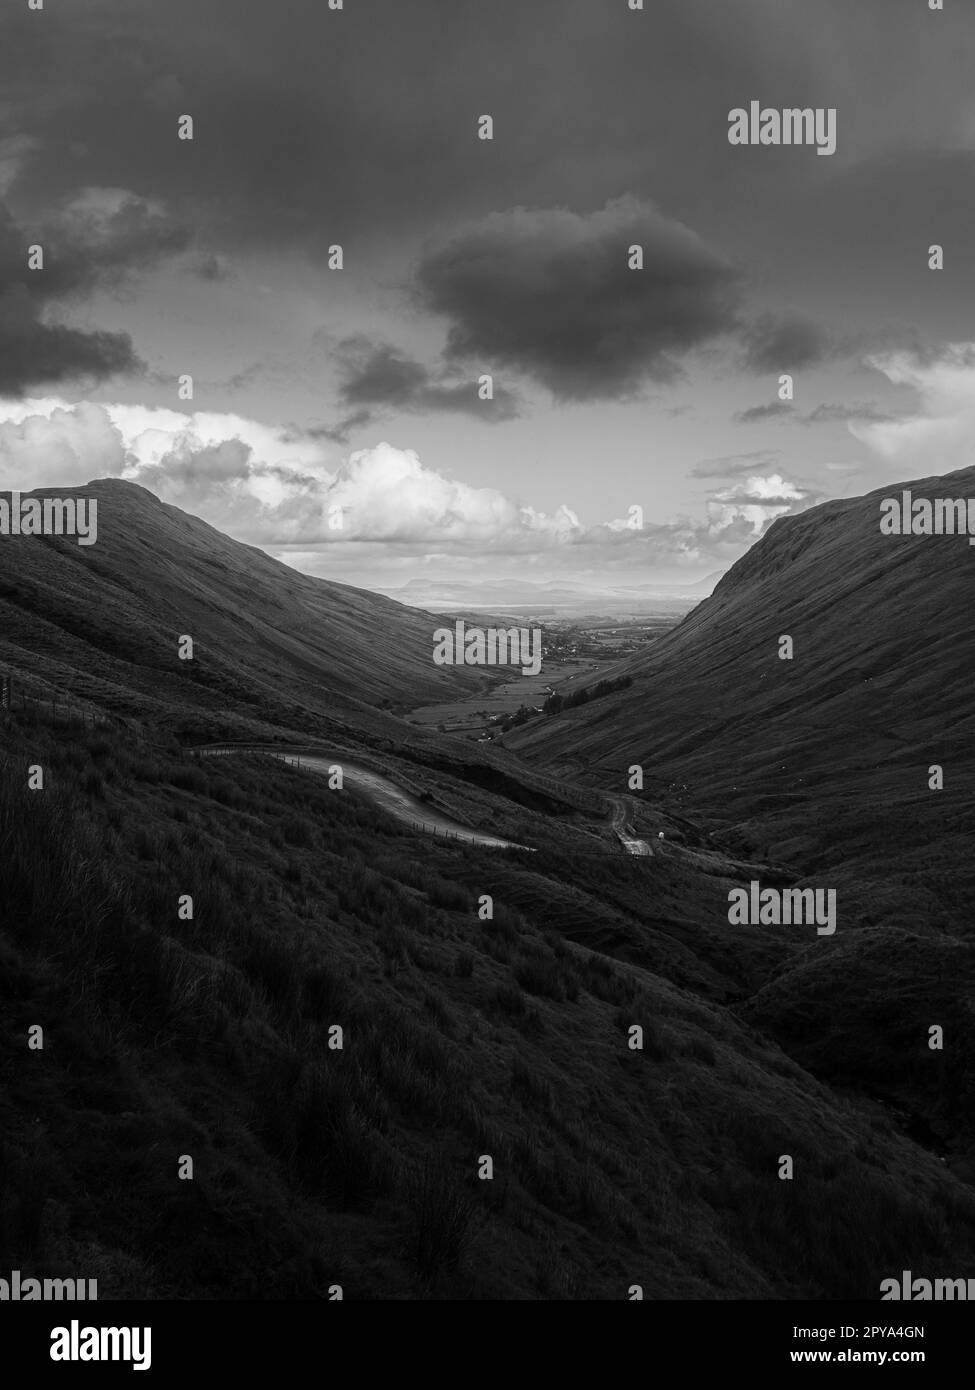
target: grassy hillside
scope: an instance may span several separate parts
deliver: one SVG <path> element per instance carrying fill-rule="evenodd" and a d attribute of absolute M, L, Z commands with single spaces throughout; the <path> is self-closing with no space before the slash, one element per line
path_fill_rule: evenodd
<path fill-rule="evenodd" d="M 698 955 L 692 932 L 711 918 L 704 881 L 683 863 L 568 852 L 558 837 L 532 857 L 465 850 L 417 837 L 347 794 L 260 756 L 195 763 L 174 746 L 18 721 L 8 725 L 0 788 L 0 858 L 4 899 L 0 930 L 0 1266 L 98 1277 L 100 1296 L 322 1298 L 336 1281 L 350 1298 L 620 1299 L 637 1282 L 649 1297 L 876 1297 L 880 1279 L 903 1268 L 965 1270 L 975 1261 L 975 1193 L 903 1135 L 881 1106 L 838 1097 L 719 1001 L 775 967 L 756 937 L 752 957 L 709 965 L 715 934 Z M 27 791 L 27 763 L 45 767 L 46 790 Z M 44 1051 L 27 1049 L 28 1028 L 44 1026 Z M 777 1178 L 780 1155 L 793 1155 L 796 1179 Z M 481 894 L 495 897 L 493 921 L 477 917 Z M 646 1030 L 642 1052 L 626 1046 L 633 1023 Z M 181 1155 L 193 1156 L 193 1181 L 176 1179 Z M 494 1158 L 494 1180 L 477 1180 L 480 1156 Z M 193 895 L 193 920 L 179 920 L 177 901 Z M 343 1050 L 329 1049 L 329 1028 L 344 1029 Z M 650 891 L 660 923 L 639 912 Z"/>
<path fill-rule="evenodd" d="M 57 494 L 98 500 L 98 541 L 86 547 L 69 537 L 6 538 L 0 548 L 0 666 L 23 676 L 31 689 L 69 692 L 78 703 L 203 738 L 274 725 L 318 730 L 329 717 L 381 726 L 372 708 L 402 708 L 479 689 L 486 676 L 467 667 L 434 667 L 432 633 L 441 621 L 376 594 L 304 575 L 229 537 L 133 484 L 105 479 L 78 489 L 57 489 Z M 178 637 L 193 637 L 193 660 L 178 659 Z"/>
<path fill-rule="evenodd" d="M 944 846 L 946 866 L 956 854 L 975 872 L 964 846 L 975 821 L 975 719 L 968 693 L 975 656 L 975 635 L 970 620 L 975 554 L 962 537 L 883 537 L 879 531 L 879 498 L 899 492 L 901 485 L 891 485 L 867 497 L 834 501 L 774 523 L 767 534 L 720 580 L 713 594 L 644 654 L 613 669 L 633 677 L 631 688 L 560 717 L 536 720 L 508 734 L 506 744 L 531 761 L 623 790 L 628 766 L 641 763 L 648 787 L 738 830 L 741 840 L 772 847 L 783 858 L 833 867 L 862 860 L 889 868 L 889 846 L 923 873 L 932 844 Z M 975 468 L 905 485 L 917 496 L 975 496 Z M 945 766 L 945 791 L 928 792 L 928 767 Z M 794 640 L 794 659 L 779 659 L 779 640 L 787 634 Z"/>
<path fill-rule="evenodd" d="M 464 677 L 430 664 L 426 618 L 361 592 L 304 578 L 124 484 L 101 484 L 100 543 L 5 541 L 0 661 L 24 685 L 58 696 L 0 716 L 0 1267 L 99 1279 L 100 1296 L 325 1298 L 335 1282 L 353 1299 L 622 1299 L 636 1282 L 649 1298 L 877 1298 L 880 1281 L 904 1268 L 958 1276 L 975 1269 L 973 945 L 968 913 L 970 808 L 959 772 L 966 754 L 950 723 L 968 647 L 955 569 L 969 549 L 874 551 L 864 503 L 830 504 L 798 531 L 780 525 L 643 664 L 632 664 L 633 687 L 517 734 L 532 760 L 411 727 L 386 705 Z M 323 747 L 378 770 L 449 817 L 531 847 L 534 854 L 476 849 L 419 835 L 351 792 L 257 754 L 194 760 L 187 740 L 258 737 Z M 826 883 L 840 893 L 840 930 L 729 926 L 728 890 L 756 877 L 773 884 Z M 654 857 L 623 855 L 600 784 L 620 792 L 630 763 L 644 762 L 648 788 L 626 810 Z M 946 792 L 920 792 L 934 728 L 942 727 Z M 796 636 L 797 662 L 772 664 L 781 631 Z M 197 636 L 198 662 L 176 662 L 175 637 Z M 75 715 L 108 713 L 128 722 L 92 729 Z M 896 679 L 897 663 L 925 712 L 919 719 Z M 930 1025 L 944 1026 L 945 1050 L 926 1048 Z M 899 756 L 881 757 L 890 728 L 900 730 Z M 890 668 L 860 679 L 866 652 Z M 28 768 L 44 768 L 44 789 L 29 789 Z M 777 1176 L 783 1154 L 794 1160 L 794 1179 Z M 875 786 L 899 789 L 880 810 Z M 871 699 L 874 723 L 853 717 Z"/>
<path fill-rule="evenodd" d="M 788 864 L 809 883 L 836 888 L 840 913 L 838 934 L 769 980 L 744 1011 L 822 1076 L 884 1095 L 910 1115 L 961 1173 L 975 1168 L 975 946 L 970 909 L 975 883 L 975 720 L 969 695 L 975 658 L 970 599 L 975 591 L 975 554 L 963 537 L 883 537 L 879 530 L 879 499 L 909 488 L 917 498 L 975 496 L 975 469 L 952 474 L 884 488 L 866 497 L 832 502 L 780 521 L 721 580 L 712 596 L 626 670 L 634 682 L 629 689 L 560 717 L 536 721 L 508 734 L 508 746 L 547 771 L 574 774 L 592 784 L 622 789 L 630 765 L 643 765 L 647 797 L 674 811 L 686 808 L 710 828 L 712 845 Z M 945 1066 L 927 1048 L 927 1027 L 945 1027 Z M 929 767 L 943 767 L 944 790 L 929 790 Z M 779 639 L 786 634 L 794 641 L 794 659 L 779 659 Z"/>

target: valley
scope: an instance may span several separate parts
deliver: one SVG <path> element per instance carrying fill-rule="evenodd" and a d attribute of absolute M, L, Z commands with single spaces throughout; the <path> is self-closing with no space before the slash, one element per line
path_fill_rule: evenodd
<path fill-rule="evenodd" d="M 555 692 L 565 696 L 583 687 L 596 685 L 607 666 L 644 650 L 678 622 L 693 604 L 689 603 L 667 614 L 626 620 L 594 616 L 551 620 L 530 609 L 517 616 L 492 614 L 491 623 L 542 625 L 544 651 L 539 675 L 523 675 L 513 667 L 509 679 L 485 680 L 483 691 L 467 694 L 449 702 L 418 706 L 403 715 L 408 722 L 488 743 L 504 734 L 509 720 L 521 711 L 541 718 L 544 701 Z"/>
<path fill-rule="evenodd" d="M 15 1267 L 74 1268 L 79 1248 L 95 1252 L 101 1296 L 319 1298 L 334 1280 L 353 1298 L 621 1298 L 636 1277 L 650 1298 L 873 1298 L 890 1268 L 963 1268 L 975 1260 L 974 951 L 970 914 L 975 801 L 968 705 L 970 575 L 937 537 L 878 538 L 872 498 L 829 503 L 777 524 L 682 621 L 653 633 L 572 620 L 538 679 L 564 693 L 627 677 L 620 687 L 480 742 L 491 713 L 517 714 L 526 686 L 429 661 L 436 616 L 292 571 L 128 485 L 98 483 L 99 545 L 10 537 L 0 549 L 0 668 L 26 699 L 1 712 L 0 841 L 2 845 L 0 1155 L 11 1180 L 0 1199 L 0 1243 Z M 753 888 L 836 894 L 835 933 L 805 919 L 784 928 L 729 916 L 729 901 Z M 42 1070 L 21 1068 L 19 1039 L 38 1018 L 56 1019 Z M 204 1180 L 175 1192 L 160 1153 L 193 1152 Z M 475 1158 L 493 1156 L 499 1184 L 477 1183 Z M 329 788 L 332 761 L 349 770 L 349 796 Z M 796 1157 L 797 1183 L 779 1181 L 780 1154 Z M 45 768 L 45 796 L 28 789 L 27 767 Z M 178 661 L 178 635 L 194 636 L 194 661 Z M 199 744 L 235 749 L 233 756 L 194 757 Z M 974 490 L 972 470 L 952 477 L 953 491 Z M 794 660 L 780 660 L 782 634 L 793 637 Z"/>

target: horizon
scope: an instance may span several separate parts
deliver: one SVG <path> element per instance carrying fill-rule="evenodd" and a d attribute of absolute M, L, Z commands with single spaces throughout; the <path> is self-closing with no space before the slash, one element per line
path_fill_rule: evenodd
<path fill-rule="evenodd" d="M 440 611 L 549 613 L 559 618 L 596 616 L 601 604 L 603 616 L 637 617 L 648 604 L 674 602 L 681 618 L 712 593 L 718 582 L 735 567 L 738 561 L 700 577 L 689 575 L 679 582 L 608 585 L 603 579 L 586 582 L 567 577 L 544 580 L 525 580 L 516 576 L 476 580 L 454 577 L 412 577 L 397 584 L 359 583 L 342 576 L 302 569 L 286 553 L 275 553 L 274 547 L 256 547 L 297 572 L 390 598 L 419 611 Z M 892 529 L 883 519 L 886 511 L 899 517 L 902 499 L 906 517 L 910 508 L 911 489 L 932 487 L 966 473 L 975 473 L 975 465 L 967 465 L 947 473 L 892 480 L 856 498 L 824 498 L 802 511 L 816 511 L 834 501 L 862 501 L 881 496 L 881 530 L 892 535 Z M 0 488 L 14 498 L 36 493 L 69 495 L 105 484 L 126 484 L 197 520 L 202 520 L 230 539 L 254 544 L 173 502 L 168 502 L 154 489 L 132 479 L 105 477 L 59 489 L 55 484 L 36 483 L 32 488 Z M 944 516 L 932 520 L 914 529 L 914 534 L 943 534 Z M 764 537 L 777 519 L 773 517 L 738 559 Z M 550 590 L 564 598 L 571 593 L 572 601 L 554 602 L 549 596 Z M 92 545 L 97 537 L 97 522 L 94 536 L 79 542 Z M 411 594 L 423 594 L 423 601 L 412 601 Z M 93 502 L 89 510 L 94 514 L 98 505 Z"/>

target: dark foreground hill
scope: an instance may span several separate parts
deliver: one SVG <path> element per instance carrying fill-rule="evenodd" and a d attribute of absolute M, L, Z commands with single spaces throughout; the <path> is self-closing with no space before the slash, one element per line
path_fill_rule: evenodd
<path fill-rule="evenodd" d="M 0 1264 L 48 1276 L 97 1277 L 101 1297 L 325 1298 L 337 1283 L 347 1298 L 626 1299 L 636 1283 L 648 1298 L 878 1298 L 880 1281 L 905 1269 L 963 1273 L 975 1267 L 975 1193 L 909 1137 L 880 1105 L 834 1093 L 716 999 L 771 963 L 726 950 L 723 968 L 697 955 L 696 933 L 718 945 L 700 883 L 678 863 L 542 848 L 531 858 L 419 840 L 395 822 L 306 775 L 257 756 L 192 763 L 172 748 L 134 746 L 111 735 L 16 725 L 0 781 Z M 27 761 L 48 770 L 48 792 L 27 791 Z M 43 1051 L 27 1047 L 34 1026 L 44 1027 Z M 793 1180 L 778 1177 L 784 1154 L 796 1165 Z M 478 913 L 484 893 L 494 897 L 493 919 Z M 192 919 L 177 910 L 183 894 L 193 895 Z"/>
<path fill-rule="evenodd" d="M 747 1012 L 822 1075 L 887 1095 L 922 1118 L 944 1151 L 969 1152 L 975 1139 L 975 934 L 970 911 L 975 883 L 975 716 L 970 695 L 975 661 L 975 551 L 962 536 L 882 536 L 879 500 L 908 488 L 916 498 L 966 498 L 975 495 L 975 469 L 885 488 L 866 497 L 830 502 L 776 523 L 682 624 L 624 667 L 634 683 L 624 691 L 560 717 L 535 721 L 507 735 L 507 743 L 535 765 L 619 790 L 633 764 L 643 766 L 647 796 L 690 807 L 711 826 L 714 842 L 792 865 L 808 882 L 837 888 L 840 928 L 757 994 Z M 950 1081 L 927 1047 L 927 1028 L 944 1025 Z M 780 660 L 780 638 L 793 640 L 794 659 Z M 935 766 L 943 769 L 943 790 L 929 787 Z"/>

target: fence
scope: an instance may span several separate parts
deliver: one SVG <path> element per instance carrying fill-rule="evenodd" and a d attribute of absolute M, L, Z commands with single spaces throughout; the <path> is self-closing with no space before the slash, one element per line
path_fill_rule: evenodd
<path fill-rule="evenodd" d="M 455 832 L 440 828 L 430 823 L 418 822 L 410 822 L 412 830 L 440 835 L 447 839 L 453 839 L 467 843 L 473 840 L 475 832 Z"/>
<path fill-rule="evenodd" d="M 54 725 L 77 726 L 93 729 L 129 729 L 129 723 L 124 719 L 78 704 L 63 692 L 52 690 L 39 694 L 29 693 L 21 681 L 10 675 L 2 675 L 0 679 L 0 710 L 9 715 L 29 713 L 36 718 L 49 719 Z"/>

